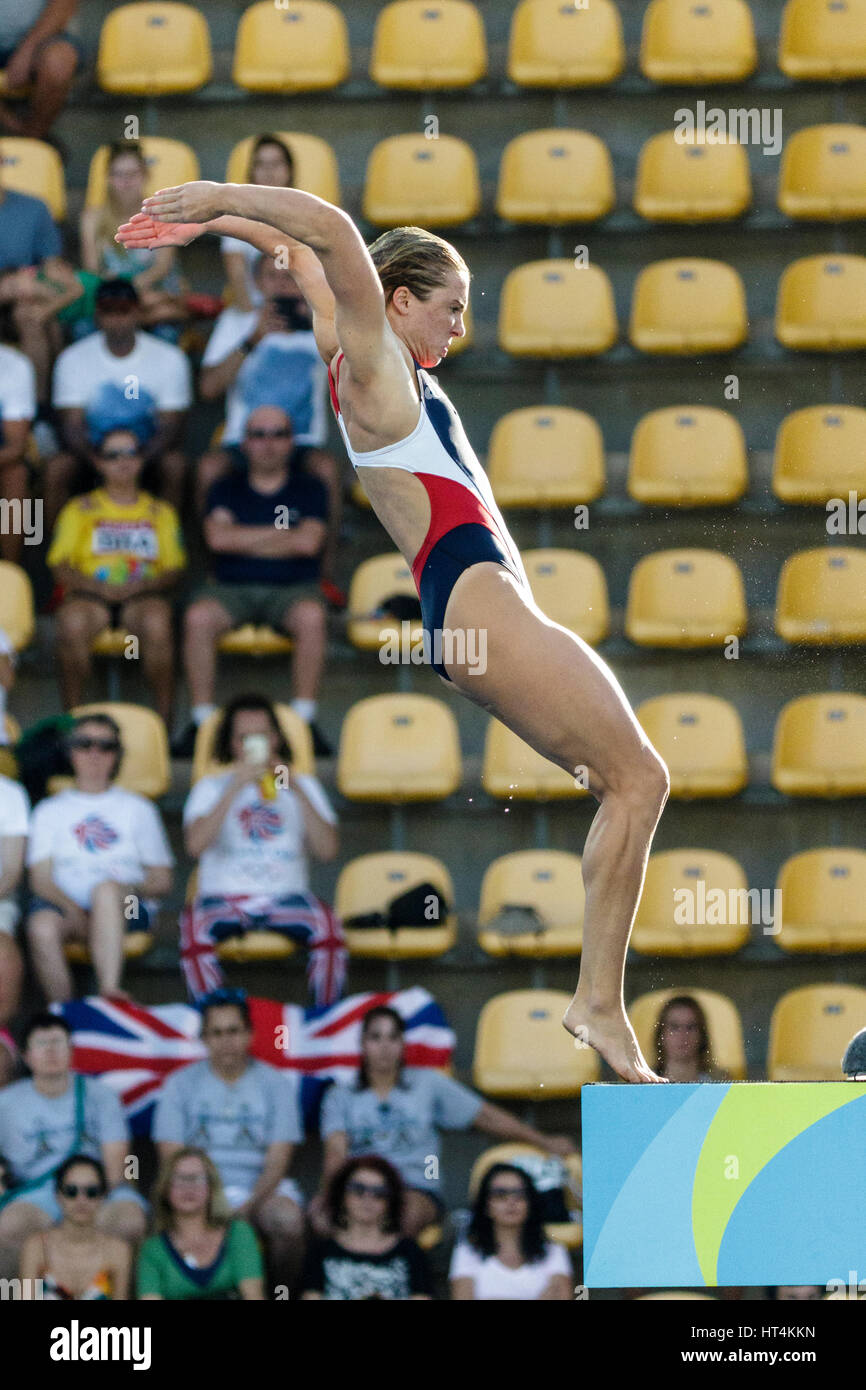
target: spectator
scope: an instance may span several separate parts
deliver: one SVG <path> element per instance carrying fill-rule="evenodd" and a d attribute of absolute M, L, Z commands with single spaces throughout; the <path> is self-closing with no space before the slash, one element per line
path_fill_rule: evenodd
<path fill-rule="evenodd" d="M 298 467 L 290 419 L 276 407 L 258 407 L 246 422 L 244 448 L 249 472 L 233 472 L 213 485 L 208 497 L 203 530 L 216 576 L 195 595 L 184 619 L 184 664 L 191 700 L 193 724 L 197 727 L 213 712 L 218 639 L 231 629 L 246 623 L 266 624 L 290 634 L 294 642 L 292 677 L 295 710 L 311 725 L 317 754 L 331 751 L 315 725 L 316 699 L 325 657 L 326 633 L 325 613 L 319 590 L 320 558 L 326 530 L 327 500 L 323 485 Z M 173 749 L 177 756 L 192 756 L 196 727 L 189 727 Z"/>
<path fill-rule="evenodd" d="M 31 425 L 36 415 L 36 381 L 33 365 L 26 355 L 12 347 L 0 345 L 0 449 L 0 495 L 14 505 L 16 499 L 22 508 L 28 493 L 28 470 L 26 454 Z M 24 525 L 0 530 L 0 558 L 20 564 L 24 543 Z"/>
<path fill-rule="evenodd" d="M 123 1239 L 138 1240 L 144 1232 L 146 1206 L 133 1186 L 124 1180 L 124 1164 L 130 1148 L 130 1134 L 117 1096 L 103 1081 L 71 1072 L 70 1027 L 62 1017 L 45 1012 L 32 1017 L 23 1036 L 23 1058 L 32 1076 L 0 1090 L 0 1151 L 8 1162 L 14 1187 L 0 1203 L 0 1276 L 16 1273 L 21 1245 L 35 1231 L 45 1230 L 62 1215 L 53 1181 L 62 1163 L 73 1154 L 100 1159 L 107 1176 L 108 1196 L 96 1219 L 100 1229 Z"/>
<path fill-rule="evenodd" d="M 24 1243 L 19 1272 L 27 1297 L 56 1301 L 126 1300 L 129 1296 L 131 1252 L 128 1242 L 99 1229 L 96 1221 L 108 1188 L 105 1169 L 98 1159 L 75 1153 L 61 1165 L 55 1174 L 54 1187 L 61 1215 L 58 1223 L 48 1231 L 33 1232 Z"/>
<path fill-rule="evenodd" d="M 661 1010 L 655 1025 L 654 1044 L 658 1075 L 667 1077 L 671 1082 L 686 1083 L 721 1081 L 728 1079 L 726 1074 L 713 1066 L 710 1059 L 709 1031 L 704 1010 L 695 998 L 683 995 L 669 998 Z"/>
<path fill-rule="evenodd" d="M 0 104 L 0 126 L 9 134 L 41 139 L 45 138 L 64 105 L 79 61 L 79 48 L 76 40 L 66 32 L 66 26 L 75 18 L 79 0 L 16 0 L 0 7 L 0 70 L 5 70 L 6 91 L 15 92 L 30 86 L 27 103 L 21 112 L 13 112 L 6 102 Z"/>
<path fill-rule="evenodd" d="M 125 929 L 131 924 L 138 930 L 147 930 L 158 899 L 170 891 L 174 860 L 156 807 L 143 797 L 112 784 L 124 755 L 119 728 L 112 718 L 101 713 L 80 717 L 72 728 L 67 743 L 75 785 L 40 802 L 33 813 L 27 859 L 33 896 L 30 904 L 27 930 L 34 971 L 49 1002 L 70 1000 L 74 990 L 63 947 L 68 939 L 87 940 L 100 996 L 125 997 L 119 989 L 123 966 Z"/>
<path fill-rule="evenodd" d="M 23 973 L 23 961 L 15 937 L 15 930 L 20 914 L 17 898 L 22 879 L 26 849 L 30 806 L 26 792 L 19 784 L 0 774 L 0 1029 L 7 1025 L 18 1009 Z"/>
<path fill-rule="evenodd" d="M 14 1080 L 18 1070 L 19 1060 L 18 1050 L 10 1033 L 4 1028 L 0 1027 L 0 1090 Z M 8 1165 L 0 1154 L 0 1166 L 6 1167 L 8 1179 Z M 4 1191 L 3 1180 L 0 1178 L 0 1198 Z"/>
<path fill-rule="evenodd" d="M 151 687 L 158 713 L 170 724 L 174 684 L 173 622 L 170 593 L 176 586 L 186 562 L 179 519 L 173 507 L 140 489 L 144 461 L 138 437 L 129 429 L 106 432 L 92 458 L 104 486 L 67 502 L 59 518 L 46 560 L 65 596 L 56 616 L 56 642 L 64 709 L 80 705 L 92 667 L 91 649 L 94 638 L 107 628 L 117 628 L 140 639 L 144 675 Z"/>
<path fill-rule="evenodd" d="M 175 247 L 164 247 L 158 250 L 125 247 L 114 240 L 117 228 L 139 211 L 146 192 L 147 164 L 141 145 L 135 141 L 122 140 L 110 145 L 106 175 L 106 199 L 102 205 L 84 208 L 80 223 L 82 260 L 85 270 L 101 277 L 126 279 L 132 282 L 140 297 L 142 323 L 170 341 L 176 341 L 178 334 L 177 322 L 185 317 L 182 281 L 177 269 Z"/>
<path fill-rule="evenodd" d="M 199 861 L 197 896 L 185 912 L 182 924 L 182 960 L 190 992 L 195 998 L 221 982 L 215 952 L 207 956 L 204 947 L 249 929 L 278 930 L 310 947 L 310 982 L 317 1005 L 331 1004 L 341 996 L 345 973 L 346 951 L 342 929 L 330 909 L 309 891 L 307 853 L 324 862 L 334 859 L 338 848 L 336 817 L 317 778 L 290 770 L 291 754 L 271 703 L 260 696 L 238 696 L 225 709 L 215 736 L 215 759 L 229 770 L 198 780 L 184 806 L 185 849 Z"/>
<path fill-rule="evenodd" d="M 77 299 L 83 293 L 72 269 L 62 258 L 61 236 L 45 203 L 40 199 L 0 186 L 0 307 L 3 313 L 2 336 L 13 340 L 31 361 L 36 373 L 36 395 L 40 404 L 47 404 L 51 365 L 62 344 L 61 330 L 54 317 L 58 308 Z"/>
<path fill-rule="evenodd" d="M 776 1301 L 823 1301 L 828 1288 L 820 1286 L 779 1286 L 771 1290 L 770 1297 Z M 846 1297 L 847 1293 L 841 1296 Z"/>
<path fill-rule="evenodd" d="M 102 281 L 95 298 L 97 331 L 62 351 L 54 367 L 53 404 L 58 413 L 64 451 L 45 465 L 46 526 L 50 528 L 82 465 L 89 463 L 93 444 L 111 429 L 132 430 L 142 443 L 144 462 L 156 469 L 162 494 L 181 513 L 183 501 L 185 459 L 179 444 L 185 416 L 191 401 L 190 371 L 187 359 L 181 349 L 140 331 L 140 298 L 134 285 L 126 279 Z"/>
<path fill-rule="evenodd" d="M 165 1083 L 158 1098 L 152 1132 L 162 1162 L 167 1162 L 185 1146 L 198 1145 L 216 1166 L 233 1217 L 253 1223 L 268 1243 L 274 1267 L 292 1283 L 303 1255 L 303 1222 L 300 1193 L 295 1183 L 286 1177 L 295 1146 L 304 1139 L 296 1078 L 251 1057 L 252 1027 L 246 998 L 238 991 L 219 991 L 202 1001 L 202 1039 L 208 1051 L 208 1059 L 179 1069 Z"/>
<path fill-rule="evenodd" d="M 309 1251 L 302 1278 L 303 1300 L 431 1300 L 432 1282 L 427 1260 L 415 1241 L 400 1233 L 403 1195 L 399 1174 L 386 1160 L 373 1156 L 348 1160 L 333 1176 L 327 1199 L 328 1215 L 333 1235 L 315 1242 Z"/>
<path fill-rule="evenodd" d="M 321 1233 L 327 1229 L 326 1195 L 333 1176 L 347 1158 L 377 1154 L 392 1162 L 407 1188 L 402 1231 L 413 1237 L 443 1215 L 439 1176 L 440 1130 L 475 1128 L 501 1139 L 527 1143 L 563 1158 L 576 1150 L 568 1138 L 544 1135 L 491 1104 L 460 1083 L 432 1068 L 406 1068 L 403 1064 L 403 1020 L 394 1009 L 377 1005 L 364 1015 L 361 1040 L 362 1062 L 354 1085 L 333 1084 L 326 1093 L 322 1108 L 320 1130 L 325 1144 L 323 1190 L 311 1203 L 311 1214 Z"/>
<path fill-rule="evenodd" d="M 230 301 L 231 310 L 246 313 L 262 305 L 263 295 L 256 282 L 256 268 L 260 259 L 260 252 L 248 242 L 229 236 L 222 236 L 220 244 L 227 281 L 227 297 Z M 263 134 L 255 139 L 251 149 L 247 172 L 247 182 L 272 187 L 294 187 L 294 159 L 290 148 L 282 138 L 273 134 Z"/>
<path fill-rule="evenodd" d="M 563 1301 L 572 1299 L 572 1268 L 565 1248 L 546 1239 L 539 1196 L 528 1174 L 518 1166 L 497 1162 L 484 1174 L 474 1206 L 465 1242 L 458 1244 L 453 1253 L 450 1272 L 452 1296 L 455 1300 Z"/>
<path fill-rule="evenodd" d="M 202 1149 L 187 1147 L 178 1149 L 166 1160 L 156 1187 L 154 1203 L 158 1233 L 144 1242 L 140 1252 L 137 1271 L 138 1295 L 141 1300 L 225 1299 L 264 1300 L 263 1263 L 255 1232 L 247 1221 L 232 1217 L 216 1166 Z"/>
<path fill-rule="evenodd" d="M 203 511 L 210 486 L 232 468 L 245 465 L 240 450 L 249 413 L 261 406 L 280 407 L 291 419 L 299 448 L 297 467 L 323 482 L 328 494 L 328 533 L 323 556 L 323 574 L 331 582 L 342 513 L 342 487 L 338 465 L 332 454 L 323 448 L 326 438 L 326 373 L 313 336 L 310 311 L 290 271 L 279 268 L 273 257 L 254 253 L 253 283 L 259 304 L 246 310 L 231 305 L 218 318 L 203 356 L 200 390 L 204 400 L 217 400 L 226 394 L 226 420 L 219 446 L 209 448 L 199 461 L 196 485 L 197 511 Z M 250 252 L 249 243 L 236 242 Z"/>

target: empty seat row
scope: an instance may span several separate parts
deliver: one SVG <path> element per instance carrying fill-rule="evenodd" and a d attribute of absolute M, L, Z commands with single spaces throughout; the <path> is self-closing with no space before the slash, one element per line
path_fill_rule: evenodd
<path fill-rule="evenodd" d="M 232 79 L 248 91 L 286 93 L 334 89 L 350 77 L 351 63 L 348 29 L 342 9 L 327 0 L 260 0 L 242 13 L 235 38 Z M 466 0 L 396 0 L 382 7 L 373 31 L 369 75 L 381 87 L 400 90 L 461 89 L 477 84 L 488 72 L 487 42 L 480 9 Z M 625 69 L 626 54 L 619 11 L 613 0 L 592 0 L 591 4 L 562 4 L 560 0 L 520 0 L 512 13 L 506 70 L 510 82 L 529 88 L 598 87 L 615 81 Z M 102 26 L 97 64 L 98 81 L 106 92 L 152 94 L 190 92 L 209 82 L 213 68 L 209 29 L 200 8 L 165 0 L 140 0 L 115 7 Z M 652 0 L 645 12 L 639 59 L 640 70 L 649 80 L 663 84 L 732 83 L 747 79 L 758 65 L 758 52 L 750 8 L 745 0 Z M 787 0 L 780 29 L 778 63 L 784 73 L 795 80 L 840 81 L 866 76 L 866 5 L 863 0 Z"/>
<path fill-rule="evenodd" d="M 615 208 L 614 172 L 608 147 L 597 135 L 575 129 L 551 128 L 526 132 L 510 141 L 501 158 L 495 204 L 496 213 L 510 222 L 555 225 L 596 220 Z M 438 134 L 435 139 L 412 133 L 386 137 L 373 148 L 366 169 L 362 208 L 367 220 L 382 227 L 419 224 L 431 227 L 455 226 L 474 218 L 481 210 L 481 188 L 476 155 L 467 142 L 453 135 Z M 716 144 L 710 135 L 684 138 L 678 130 L 655 135 L 643 146 L 638 163 L 633 206 L 645 219 L 666 222 L 710 222 L 738 217 L 752 205 L 752 186 L 746 149 L 733 138 Z M 782 162 L 778 199 L 780 208 L 793 219 L 834 220 L 866 218 L 866 127 L 848 124 L 827 124 L 804 129 L 788 139 Z M 65 217 L 66 195 L 63 166 L 57 151 L 44 142 L 20 137 L 0 138 L 0 161 L 5 185 L 43 198 L 57 219 Z M 336 204 L 341 200 L 336 153 L 326 140 L 304 132 L 280 132 L 294 156 L 296 186 Z M 149 192 L 199 177 L 198 157 L 186 143 L 163 137 L 147 137 L 140 142 L 150 169 Z M 90 206 L 103 202 L 108 149 L 102 145 L 91 160 L 86 199 Z M 233 148 L 225 175 L 229 182 L 246 182 L 250 138 Z"/>
<path fill-rule="evenodd" d="M 723 552 L 695 547 L 657 551 L 641 559 L 632 570 L 625 612 L 625 635 L 638 646 L 674 648 L 723 647 L 747 632 L 748 616 L 743 579 L 738 564 Z M 775 632 L 792 645 L 835 646 L 866 642 L 866 551 L 852 546 L 827 546 L 794 553 L 784 563 L 777 588 Z M 535 600 L 548 617 L 595 645 L 610 635 L 610 613 L 605 576 L 597 559 L 582 552 L 553 548 L 523 552 L 523 559 Z M 406 640 L 410 646 L 420 640 L 420 619 L 405 621 L 389 614 L 387 600 L 416 593 L 407 564 L 399 554 L 389 553 L 362 562 L 355 574 L 349 595 L 348 638 L 358 649 L 381 651 L 386 644 L 394 654 L 392 665 L 413 659 L 394 643 Z M 445 654 L 446 660 L 463 659 L 457 650 Z"/>
<path fill-rule="evenodd" d="M 559 258 L 527 262 L 508 272 L 499 303 L 498 344 L 505 352 L 518 357 L 567 358 L 600 355 L 617 343 L 619 330 L 612 285 L 605 271 L 594 264 Z M 693 256 L 654 262 L 639 272 L 633 291 L 628 337 L 634 348 L 651 355 L 693 355 L 733 351 L 747 341 L 749 333 L 745 287 L 737 270 L 726 262 Z M 774 332 L 779 342 L 791 350 L 835 352 L 866 348 L 866 255 L 810 255 L 787 266 L 779 282 Z"/>
<path fill-rule="evenodd" d="M 456 720 L 447 706 L 433 697 L 412 694 L 386 694 L 365 698 L 349 708 L 343 723 L 337 767 L 337 787 L 350 801 L 395 803 L 444 799 L 458 789 L 464 775 Z M 866 795 L 866 696 L 853 692 L 824 692 L 797 697 L 784 705 L 777 718 L 773 740 L 771 776 L 772 786 L 787 796 L 831 799 Z M 672 799 L 733 797 L 748 785 L 749 771 L 743 726 L 735 706 L 718 696 L 682 690 L 646 700 L 636 707 L 637 719 L 669 768 Z M 506 801 L 535 801 L 587 798 L 585 780 L 549 762 L 498 721 L 490 719 L 481 770 L 482 787 L 493 798 Z M 77 713 L 108 711 L 120 726 L 125 751 L 118 775 L 119 784 L 142 795 L 158 798 L 169 789 L 171 774 L 166 727 L 153 711 L 134 704 L 105 702 L 82 707 Z M 313 773 L 315 762 L 308 727 L 288 705 L 277 704 L 276 710 L 297 770 Z M 213 758 L 218 711 L 199 728 L 192 766 L 192 782 L 219 770 Z M 6 726 L 13 740 L 19 732 L 10 720 Z"/>

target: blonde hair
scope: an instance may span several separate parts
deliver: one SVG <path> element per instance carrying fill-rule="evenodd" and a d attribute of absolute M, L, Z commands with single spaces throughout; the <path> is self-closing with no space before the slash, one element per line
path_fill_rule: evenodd
<path fill-rule="evenodd" d="M 212 1227 L 226 1226 L 231 1219 L 231 1209 L 225 1196 L 218 1170 L 208 1155 L 202 1149 L 187 1146 L 180 1149 L 166 1159 L 160 1171 L 154 1191 L 153 1207 L 157 1232 L 171 1231 L 176 1217 L 168 1196 L 177 1165 L 186 1158 L 194 1157 L 200 1160 L 205 1170 L 208 1185 L 207 1224 Z"/>
<path fill-rule="evenodd" d="M 449 271 L 469 273 L 466 263 L 451 243 L 432 233 L 416 226 L 405 226 L 387 230 L 369 246 L 368 250 L 381 281 L 387 304 L 399 286 L 405 286 L 417 299 L 426 300 L 433 290 L 444 285 Z"/>

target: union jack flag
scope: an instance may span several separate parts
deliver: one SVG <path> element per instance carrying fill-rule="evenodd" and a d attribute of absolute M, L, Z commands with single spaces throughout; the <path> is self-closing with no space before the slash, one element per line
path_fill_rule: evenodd
<path fill-rule="evenodd" d="M 118 835 L 114 828 L 98 816 L 89 816 L 73 827 L 73 834 L 79 846 L 90 852 L 94 852 L 106 849 L 117 841 Z"/>
<path fill-rule="evenodd" d="M 332 1081 L 351 1082 L 359 1066 L 361 1022 L 369 1009 L 381 1004 L 394 1008 L 405 1022 L 405 1065 L 413 1067 L 448 1067 L 456 1040 L 438 1003 L 427 990 L 417 987 L 393 992 L 353 994 L 328 1008 L 307 1008 L 259 998 L 248 999 L 253 1027 L 252 1056 L 276 1066 L 301 1073 L 300 1098 L 307 1132 L 316 1131 L 323 1089 Z M 72 1028 L 72 1068 L 79 1073 L 101 1077 L 119 1096 L 134 1135 L 149 1135 L 155 1100 L 164 1080 L 174 1071 L 207 1055 L 199 1036 L 201 1020 L 198 1010 L 190 1004 L 173 1003 L 148 1007 L 94 996 L 54 1006 Z"/>
<path fill-rule="evenodd" d="M 238 818 L 247 837 L 256 843 L 277 836 L 282 828 L 282 821 L 278 812 L 263 802 L 255 802 L 241 809 Z"/>

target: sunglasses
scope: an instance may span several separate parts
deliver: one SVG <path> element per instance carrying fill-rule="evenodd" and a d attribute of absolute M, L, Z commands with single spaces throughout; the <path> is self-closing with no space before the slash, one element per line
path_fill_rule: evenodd
<path fill-rule="evenodd" d="M 128 447 L 101 451 L 99 457 L 104 461 L 115 461 L 123 459 L 137 458 L 140 454 L 140 450 L 136 447 Z"/>
<path fill-rule="evenodd" d="M 275 430 L 251 429 L 247 431 L 246 436 L 247 440 L 268 440 L 285 439 L 291 437 L 291 431 L 285 428 Z"/>
<path fill-rule="evenodd" d="M 87 1185 L 80 1185 L 72 1183 L 66 1183 L 61 1186 L 60 1191 L 63 1196 L 70 1199 L 74 1199 L 81 1195 L 85 1196 L 91 1200 L 95 1200 L 104 1196 L 104 1190 L 99 1184 Z"/>
<path fill-rule="evenodd" d="M 369 1184 L 356 1180 L 352 1180 L 347 1185 L 347 1191 L 358 1196 L 370 1196 L 384 1201 L 388 1196 L 388 1188 L 383 1185 L 375 1185 Z"/>
<path fill-rule="evenodd" d="M 95 750 L 107 753 L 120 751 L 120 744 L 115 741 L 108 741 L 85 737 L 70 739 L 69 747 L 74 750 L 83 751 L 91 751 Z"/>
<path fill-rule="evenodd" d="M 526 1195 L 523 1189 L 495 1187 L 490 1187 L 488 1196 L 493 1199 L 501 1199 L 514 1198 L 522 1200 L 526 1200 Z"/>

